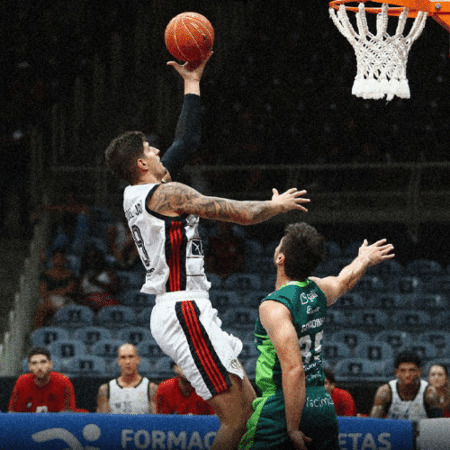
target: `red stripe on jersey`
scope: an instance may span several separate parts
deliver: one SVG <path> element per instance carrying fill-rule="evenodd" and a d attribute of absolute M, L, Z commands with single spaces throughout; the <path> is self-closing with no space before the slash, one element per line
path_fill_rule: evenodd
<path fill-rule="evenodd" d="M 169 270 L 169 283 L 170 291 L 172 292 L 181 290 L 181 285 L 180 248 L 182 241 L 182 231 L 181 229 L 182 223 L 178 221 L 172 223 L 169 230 L 170 247 L 170 257 L 168 262 Z"/>
<path fill-rule="evenodd" d="M 199 323 L 199 320 L 195 312 L 192 302 L 182 302 L 182 311 L 192 343 L 193 344 L 201 364 L 213 385 L 216 392 L 220 393 L 228 389 L 227 383 L 225 379 L 216 364 L 205 339 L 201 332 L 201 327 Z"/>

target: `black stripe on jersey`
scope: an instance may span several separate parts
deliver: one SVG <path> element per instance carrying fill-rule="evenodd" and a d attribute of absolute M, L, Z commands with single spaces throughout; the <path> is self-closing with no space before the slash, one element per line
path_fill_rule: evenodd
<path fill-rule="evenodd" d="M 228 372 L 221 362 L 199 317 L 200 313 L 198 306 L 192 301 L 176 302 L 175 307 L 177 317 L 185 335 L 195 364 L 207 387 L 213 396 L 225 391 L 231 386 L 231 382 Z M 192 307 L 195 317 L 195 324 L 188 323 L 186 316 L 183 312 L 183 303 L 189 303 Z"/>

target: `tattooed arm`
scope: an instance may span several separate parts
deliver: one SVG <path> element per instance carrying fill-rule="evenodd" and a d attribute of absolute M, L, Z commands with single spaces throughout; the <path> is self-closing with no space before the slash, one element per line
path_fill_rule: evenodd
<path fill-rule="evenodd" d="M 311 201 L 303 197 L 307 191 L 298 191 L 295 187 L 280 195 L 277 190 L 273 188 L 273 195 L 271 200 L 263 201 L 241 201 L 205 196 L 188 186 L 180 183 L 161 184 L 149 199 L 147 205 L 149 209 L 163 215 L 170 216 L 175 216 L 183 214 L 193 214 L 202 218 L 226 221 L 244 225 L 256 224 L 267 220 L 280 213 L 284 213 L 293 210 L 308 211 L 302 204 Z"/>
<path fill-rule="evenodd" d="M 375 418 L 383 418 L 388 411 L 392 396 L 391 391 L 389 384 L 384 384 L 380 386 L 375 394 L 374 399 L 373 405 L 370 413 L 370 417 Z"/>

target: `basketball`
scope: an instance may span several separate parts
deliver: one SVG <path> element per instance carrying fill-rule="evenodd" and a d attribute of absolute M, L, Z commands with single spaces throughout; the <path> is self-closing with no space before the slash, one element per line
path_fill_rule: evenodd
<path fill-rule="evenodd" d="M 167 25 L 164 36 L 165 44 L 169 52 L 178 60 L 192 63 L 202 61 L 209 53 L 212 50 L 215 36 L 213 27 L 209 20 L 201 14 L 193 12 L 184 12 L 174 17 Z"/>

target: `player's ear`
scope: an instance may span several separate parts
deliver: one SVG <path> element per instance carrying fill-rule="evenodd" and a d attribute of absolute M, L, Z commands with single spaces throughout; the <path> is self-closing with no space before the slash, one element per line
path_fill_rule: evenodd
<path fill-rule="evenodd" d="M 279 252 L 276 257 L 275 262 L 277 265 L 281 265 L 284 264 L 285 260 L 285 255 L 283 253 Z"/>

